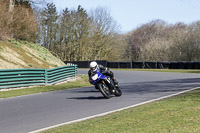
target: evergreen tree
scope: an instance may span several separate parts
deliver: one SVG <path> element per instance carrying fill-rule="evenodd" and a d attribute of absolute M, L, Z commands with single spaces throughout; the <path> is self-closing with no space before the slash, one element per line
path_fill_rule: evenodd
<path fill-rule="evenodd" d="M 63 12 L 61 16 L 60 23 L 60 37 L 59 42 L 60 46 L 60 50 L 62 58 L 62 59 L 67 60 L 82 60 L 86 59 L 87 53 L 86 55 L 87 51 L 88 45 L 87 47 L 88 42 L 89 30 L 89 21 L 88 16 L 85 10 L 80 6 L 78 6 L 77 10 L 72 10 L 70 11 L 66 8 Z"/>
<path fill-rule="evenodd" d="M 44 47 L 48 48 L 49 50 L 53 50 L 54 46 L 54 44 L 56 41 L 56 36 L 58 24 L 57 25 L 58 17 L 55 5 L 52 3 L 48 3 L 46 8 L 42 11 L 41 16 L 42 14 L 42 29 L 43 39 L 42 37 L 43 41 L 42 40 Z"/>

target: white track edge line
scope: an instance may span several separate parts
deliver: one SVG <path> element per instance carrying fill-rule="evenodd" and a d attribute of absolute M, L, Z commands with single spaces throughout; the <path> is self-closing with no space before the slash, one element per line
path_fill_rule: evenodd
<path fill-rule="evenodd" d="M 63 123 L 48 127 L 33 131 L 27 133 L 36 133 L 44 131 L 50 129 L 65 125 L 73 123 L 82 121 L 97 117 L 103 116 L 116 112 L 131 108 L 139 106 L 145 104 L 157 101 L 171 97 L 182 94 L 183 93 L 185 93 L 199 88 L 200 87 L 196 87 L 194 88 L 180 92 L 173 94 L 169 95 L 154 99 L 140 103 L 129 106 L 122 108 L 111 111 L 110 111 L 103 113 L 87 117 L 71 121 Z"/>

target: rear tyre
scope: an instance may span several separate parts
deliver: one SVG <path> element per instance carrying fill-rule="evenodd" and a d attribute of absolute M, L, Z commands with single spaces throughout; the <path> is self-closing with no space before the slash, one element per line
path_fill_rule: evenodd
<path fill-rule="evenodd" d="M 108 99 L 111 97 L 111 94 L 107 85 L 106 84 L 98 83 L 97 86 L 104 97 Z"/>
<path fill-rule="evenodd" d="M 122 95 L 122 92 L 119 86 L 117 87 L 116 88 L 115 96 L 119 97 L 120 96 Z"/>

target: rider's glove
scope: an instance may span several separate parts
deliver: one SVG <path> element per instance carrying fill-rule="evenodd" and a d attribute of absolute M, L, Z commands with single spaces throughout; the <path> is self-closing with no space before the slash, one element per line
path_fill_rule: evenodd
<path fill-rule="evenodd" d="M 94 81 L 90 79 L 89 81 L 92 85 L 93 82 Z"/>

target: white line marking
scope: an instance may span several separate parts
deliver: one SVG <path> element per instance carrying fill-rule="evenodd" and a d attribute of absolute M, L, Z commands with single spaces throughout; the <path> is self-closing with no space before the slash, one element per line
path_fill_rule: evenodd
<path fill-rule="evenodd" d="M 173 94 L 169 95 L 154 99 L 147 101 L 137 104 L 129 106 L 115 110 L 99 114 L 83 118 L 67 122 L 52 126 L 48 127 L 33 131 L 29 132 L 30 133 L 36 133 L 50 129 L 65 125 L 73 123 L 82 121 L 97 117 L 104 116 L 104 115 L 108 115 L 108 114 L 120 111 L 131 108 L 135 107 L 149 103 L 164 99 L 178 95 L 180 95 L 180 94 L 188 92 L 199 88 L 200 87 L 195 87 L 197 88 L 194 88 L 180 92 Z"/>

